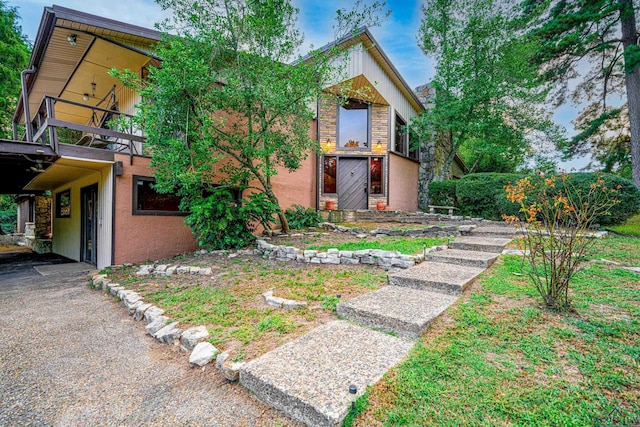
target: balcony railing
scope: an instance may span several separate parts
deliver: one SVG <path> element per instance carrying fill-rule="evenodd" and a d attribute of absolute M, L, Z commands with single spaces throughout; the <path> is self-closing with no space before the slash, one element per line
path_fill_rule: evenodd
<path fill-rule="evenodd" d="M 120 112 L 115 107 L 110 109 L 86 104 L 51 96 L 45 96 L 32 123 L 32 127 L 35 131 L 32 142 L 36 142 L 50 147 L 55 153 L 59 153 L 59 144 L 63 143 L 79 145 L 129 154 L 131 156 L 144 154 L 144 137 L 141 131 L 134 128 L 131 115 Z M 66 104 L 88 110 L 90 114 L 89 120 L 83 123 L 77 123 L 56 119 L 56 105 Z M 62 132 L 62 128 L 70 130 Z"/>

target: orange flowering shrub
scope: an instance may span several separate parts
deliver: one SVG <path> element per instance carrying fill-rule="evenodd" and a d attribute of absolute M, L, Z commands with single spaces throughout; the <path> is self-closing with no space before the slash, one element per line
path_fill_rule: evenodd
<path fill-rule="evenodd" d="M 617 197 L 619 188 L 607 188 L 604 180 L 599 178 L 589 186 L 588 191 L 582 191 L 573 186 L 569 175 L 565 174 L 549 176 L 539 173 L 537 177 L 526 177 L 514 183 L 509 183 L 505 188 L 508 200 L 519 205 L 520 216 L 510 215 L 502 215 L 506 222 L 513 224 L 522 231 L 524 237 L 520 241 L 524 254 L 531 268 L 529 276 L 548 307 L 560 310 L 569 310 L 571 306 L 569 296 L 569 286 L 571 278 L 581 263 L 592 250 L 596 240 L 591 232 L 598 218 L 608 214 L 611 208 L 620 202 Z"/>

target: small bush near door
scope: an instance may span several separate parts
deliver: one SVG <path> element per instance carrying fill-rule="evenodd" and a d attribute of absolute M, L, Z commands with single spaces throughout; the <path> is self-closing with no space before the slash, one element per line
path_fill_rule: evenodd
<path fill-rule="evenodd" d="M 286 210 L 285 215 L 289 223 L 290 229 L 299 229 L 317 226 L 322 220 L 319 213 L 314 209 L 310 207 L 306 208 L 300 205 L 292 205 L 292 207 Z"/>

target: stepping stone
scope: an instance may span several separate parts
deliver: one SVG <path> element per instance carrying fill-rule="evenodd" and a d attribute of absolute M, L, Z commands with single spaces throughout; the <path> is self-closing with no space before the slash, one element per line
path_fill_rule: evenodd
<path fill-rule="evenodd" d="M 445 293 L 451 295 L 460 295 L 476 277 L 484 271 L 484 267 L 474 267 L 464 266 L 446 263 L 426 261 L 411 268 L 389 275 L 389 283 L 392 285 L 424 290 L 428 290 Z"/>
<path fill-rule="evenodd" d="M 487 268 L 496 260 L 499 254 L 486 252 L 451 249 L 441 251 L 437 251 L 426 254 L 425 259 L 427 261 L 431 261 L 455 264 L 465 266 Z"/>
<path fill-rule="evenodd" d="M 513 239 L 507 238 L 485 237 L 466 236 L 464 237 L 459 237 L 448 244 L 449 249 L 453 249 L 488 252 L 497 253 L 501 253 L 504 248 Z"/>
<path fill-rule="evenodd" d="M 471 235 L 474 236 L 498 237 L 511 238 L 517 234 L 521 234 L 521 230 L 517 230 L 515 227 L 507 226 L 484 226 L 482 227 L 477 227 L 471 230 Z"/>
<path fill-rule="evenodd" d="M 401 361 L 413 346 L 412 341 L 361 327 L 345 321 L 334 321 L 319 327 L 299 338 L 269 352 L 245 364 L 240 370 L 240 383 L 264 402 L 311 426 L 339 426 L 350 409 L 351 403 L 349 387 L 352 383 L 357 386 L 357 396 L 363 395 L 367 386 L 374 384 L 391 368 Z"/>
<path fill-rule="evenodd" d="M 386 286 L 374 292 L 371 292 L 341 303 L 337 304 L 337 314 L 352 321 L 367 327 L 380 329 L 387 332 L 395 333 L 401 336 L 417 339 L 425 332 L 431 321 L 437 317 L 458 299 L 455 296 L 404 287 Z"/>

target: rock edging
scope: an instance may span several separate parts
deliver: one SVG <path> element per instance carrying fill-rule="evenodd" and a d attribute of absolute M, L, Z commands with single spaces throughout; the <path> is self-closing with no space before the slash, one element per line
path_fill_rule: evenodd
<path fill-rule="evenodd" d="M 119 284 L 111 282 L 106 274 L 93 274 L 90 280 L 90 284 L 94 289 L 105 291 L 121 302 L 135 321 L 145 321 L 147 333 L 161 343 L 168 345 L 181 345 L 181 350 L 185 352 L 191 351 L 189 358 L 189 362 L 192 367 L 203 367 L 212 362 L 217 355 L 215 367 L 219 369 L 222 375 L 230 381 L 237 381 L 240 369 L 244 364 L 225 360 L 229 357 L 227 352 L 220 353 L 218 349 L 207 341 L 211 337 L 205 326 L 196 326 L 183 330 L 179 328 L 179 323 L 163 315 L 166 311 L 149 303 L 145 303 L 142 297 L 133 290 L 126 289 Z M 144 268 L 149 271 L 145 274 L 150 274 L 154 269 Z"/>

